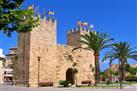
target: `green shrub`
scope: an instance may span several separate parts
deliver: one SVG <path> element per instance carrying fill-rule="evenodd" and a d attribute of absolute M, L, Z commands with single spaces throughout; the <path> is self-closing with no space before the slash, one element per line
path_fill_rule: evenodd
<path fill-rule="evenodd" d="M 65 80 L 61 80 L 60 79 L 59 84 L 64 86 L 65 87 L 69 87 L 70 82 Z"/>
<path fill-rule="evenodd" d="M 106 82 L 106 85 L 110 85 L 111 83 L 110 79 L 109 81 L 108 79 Z"/>
<path fill-rule="evenodd" d="M 130 74 L 126 77 L 135 77 L 135 75 L 131 74 Z"/>

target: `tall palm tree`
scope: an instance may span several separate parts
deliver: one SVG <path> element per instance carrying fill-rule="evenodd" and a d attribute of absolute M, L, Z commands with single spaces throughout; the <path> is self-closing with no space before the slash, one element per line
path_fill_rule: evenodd
<path fill-rule="evenodd" d="M 108 60 L 106 59 L 111 59 L 109 60 L 111 65 L 112 63 L 115 59 L 118 59 L 120 64 L 119 63 L 120 68 L 119 66 L 120 70 L 120 88 L 122 88 L 122 83 L 124 76 L 124 71 L 125 67 L 124 67 L 127 62 L 128 59 L 132 59 L 137 60 L 137 51 L 134 50 L 134 48 L 131 48 L 131 44 L 127 42 L 121 42 L 117 43 L 113 44 L 114 45 L 110 48 L 113 50 L 108 51 L 105 55 L 103 59 L 103 61 Z"/>
<path fill-rule="evenodd" d="M 75 50 L 76 49 L 83 48 L 94 52 L 95 60 L 95 85 L 100 82 L 100 75 L 99 60 L 99 55 L 101 50 L 110 46 L 112 44 L 108 44 L 109 42 L 113 40 L 113 38 L 109 38 L 110 36 L 110 35 L 106 33 L 102 33 L 93 31 L 91 31 L 87 34 L 83 35 L 81 35 L 81 39 L 80 42 L 81 46 L 77 48 L 73 49 Z"/>

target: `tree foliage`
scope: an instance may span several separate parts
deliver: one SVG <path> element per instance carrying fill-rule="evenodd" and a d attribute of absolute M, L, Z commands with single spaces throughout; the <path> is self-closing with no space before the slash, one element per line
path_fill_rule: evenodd
<path fill-rule="evenodd" d="M 103 61 L 108 60 L 106 59 L 110 59 L 109 62 L 110 60 L 110 64 L 116 59 L 118 59 L 120 64 L 120 74 L 121 72 L 120 77 L 120 88 L 122 88 L 122 81 L 125 80 L 125 73 L 124 75 L 125 69 L 125 64 L 129 64 L 127 63 L 128 59 L 132 59 L 137 60 L 137 51 L 134 50 L 134 48 L 132 48 L 130 43 L 126 42 L 120 42 L 118 43 L 113 44 L 113 47 L 112 45 L 111 50 L 106 53 L 103 59 Z"/>
<path fill-rule="evenodd" d="M 34 13 L 35 13 L 32 8 L 24 9 L 26 10 L 21 9 L 21 5 L 23 4 L 24 0 L 0 0 L 0 30 L 9 36 L 11 36 L 11 33 L 14 31 L 21 32 L 25 33 L 26 32 L 32 31 L 31 30 L 38 25 L 37 24 L 39 18 L 34 17 Z M 32 7 L 34 6 L 29 6 Z"/>
<path fill-rule="evenodd" d="M 137 73 L 137 67 L 132 67 L 128 64 L 127 63 L 125 70 L 127 72 L 128 72 L 132 75 L 136 75 Z"/>
<path fill-rule="evenodd" d="M 134 48 L 131 48 L 131 44 L 127 42 L 121 42 L 117 43 L 113 44 L 114 45 L 110 48 L 113 50 L 108 51 L 105 55 L 103 59 L 103 61 L 108 60 L 106 59 L 110 59 L 109 62 L 110 60 L 110 64 L 116 59 L 118 59 L 121 63 L 123 60 L 123 63 L 127 63 L 128 58 L 129 59 L 132 59 L 137 60 L 137 51 L 134 50 Z"/>
<path fill-rule="evenodd" d="M 102 49 L 107 48 L 112 44 L 108 44 L 109 42 L 113 40 L 113 38 L 110 38 L 110 35 L 106 33 L 94 32 L 90 32 L 89 34 L 81 35 L 82 39 L 83 40 L 80 40 L 81 45 L 87 45 L 87 49 L 92 50 L 90 51 L 94 51 L 95 54 L 96 52 L 99 53 Z"/>

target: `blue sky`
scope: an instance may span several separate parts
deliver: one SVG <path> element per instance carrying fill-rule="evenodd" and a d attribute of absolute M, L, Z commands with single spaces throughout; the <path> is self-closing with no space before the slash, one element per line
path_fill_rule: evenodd
<path fill-rule="evenodd" d="M 122 41 L 127 41 L 131 42 L 133 47 L 136 46 L 137 46 L 137 33 L 136 20 L 137 22 L 136 15 L 136 0 L 26 0 L 22 7 L 22 8 L 26 9 L 29 5 L 34 4 L 35 6 L 39 6 L 40 11 L 41 13 L 43 8 L 45 8 L 47 10 L 45 11 L 52 10 L 56 12 L 57 23 L 57 43 L 62 44 L 66 44 L 66 34 L 67 30 L 71 29 L 76 27 L 76 24 L 78 20 L 86 21 L 90 23 L 90 24 L 94 24 L 95 28 L 95 30 L 102 32 L 106 32 L 110 34 L 115 40 L 115 42 Z M 10 47 L 16 47 L 17 45 L 17 33 L 14 32 L 11 38 L 9 38 L 5 35 L 2 33 L 0 33 L 0 48 L 4 49 L 4 54 L 7 54 Z M 101 70 L 107 69 L 106 68 L 108 63 L 101 63 Z M 104 50 L 101 54 L 101 58 L 106 50 Z M 133 61 L 129 63 L 137 63 L 137 62 Z"/>

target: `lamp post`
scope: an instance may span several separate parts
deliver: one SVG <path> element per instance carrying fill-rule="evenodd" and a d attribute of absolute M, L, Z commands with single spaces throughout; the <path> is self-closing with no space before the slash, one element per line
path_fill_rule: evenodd
<path fill-rule="evenodd" d="M 40 56 L 36 57 L 38 58 L 38 89 L 39 87 L 39 81 L 40 83 L 39 79 L 40 75 L 39 73 L 40 65 L 40 61 L 41 57 Z"/>

